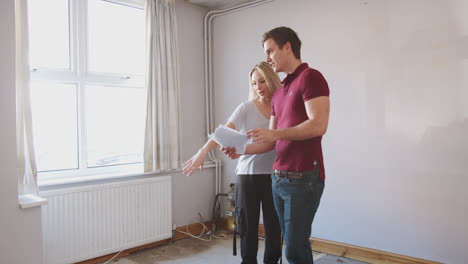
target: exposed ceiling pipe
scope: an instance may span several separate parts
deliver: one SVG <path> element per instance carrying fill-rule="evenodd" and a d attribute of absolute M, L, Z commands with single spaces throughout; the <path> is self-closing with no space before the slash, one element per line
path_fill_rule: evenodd
<path fill-rule="evenodd" d="M 214 131 L 214 108 L 213 89 L 212 44 L 212 31 L 211 27 L 212 22 L 215 17 L 227 14 L 273 1 L 274 0 L 259 0 L 237 5 L 229 8 L 209 11 L 205 16 L 204 21 L 204 60 L 205 82 L 205 95 L 207 100 L 206 107 L 206 125 L 207 135 L 213 131 Z M 216 156 L 212 150 L 209 154 L 211 161 L 215 163 L 215 194 L 219 194 L 221 192 L 222 184 L 221 178 L 222 174 L 222 162 Z"/>

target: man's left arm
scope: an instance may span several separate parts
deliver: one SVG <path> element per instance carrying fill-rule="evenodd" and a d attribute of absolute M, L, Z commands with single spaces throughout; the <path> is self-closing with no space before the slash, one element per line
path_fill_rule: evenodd
<path fill-rule="evenodd" d="M 324 135 L 327 132 L 330 108 L 329 96 L 320 96 L 304 102 L 308 118 L 309 119 L 296 126 L 283 129 L 272 130 L 262 129 L 256 129 L 252 130 L 247 133 L 252 138 L 255 143 L 266 143 L 278 140 L 304 140 Z"/>

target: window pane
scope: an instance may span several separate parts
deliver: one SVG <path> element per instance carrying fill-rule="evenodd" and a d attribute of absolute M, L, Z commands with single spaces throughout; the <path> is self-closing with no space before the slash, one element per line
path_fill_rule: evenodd
<path fill-rule="evenodd" d="M 70 61 L 69 56 L 70 52 L 69 45 L 69 9 L 67 0 L 36 0 L 32 1 L 28 1 L 29 22 L 30 62 L 32 68 L 47 68 L 70 69 Z"/>
<path fill-rule="evenodd" d="M 143 88 L 133 88 L 102 86 L 87 86 L 86 93 L 86 108 L 88 155 L 88 167 L 105 166 L 139 162 L 143 162 L 143 154 L 144 133 L 146 105 L 145 100 L 146 96 Z"/>
<path fill-rule="evenodd" d="M 88 62 L 88 67 L 90 71 L 97 72 L 134 74 L 143 75 L 145 64 L 145 15 L 144 10 L 136 8 L 104 1 L 96 0 L 90 0 L 88 3 L 88 47 L 89 51 Z"/>
<path fill-rule="evenodd" d="M 34 140 L 38 171 L 43 171 L 69 169 L 74 169 L 78 168 L 78 148 L 77 119 L 77 109 L 76 86 L 71 84 L 53 84 L 34 82 L 31 85 Z"/>

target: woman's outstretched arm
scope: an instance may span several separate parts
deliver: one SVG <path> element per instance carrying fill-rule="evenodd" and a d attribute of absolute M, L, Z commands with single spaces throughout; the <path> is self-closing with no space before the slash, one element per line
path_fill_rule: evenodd
<path fill-rule="evenodd" d="M 206 142 L 202 148 L 200 148 L 198 152 L 183 164 L 183 173 L 189 176 L 195 172 L 198 167 L 202 171 L 204 171 L 203 166 L 206 157 L 210 151 L 214 148 L 218 146 L 218 144 L 213 140 L 211 139 Z M 236 129 L 234 124 L 232 122 L 228 122 L 225 126 L 230 127 L 228 128 Z"/>

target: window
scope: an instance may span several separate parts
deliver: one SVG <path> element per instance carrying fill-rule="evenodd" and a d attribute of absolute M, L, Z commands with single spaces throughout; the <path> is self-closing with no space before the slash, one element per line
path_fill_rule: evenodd
<path fill-rule="evenodd" d="M 143 0 L 29 0 L 28 5 L 29 19 L 32 110 L 36 157 L 40 180 L 67 177 L 77 177 L 102 174 L 133 172 L 142 172 L 144 133 L 146 113 L 146 91 L 144 87 L 145 47 L 145 16 Z"/>

